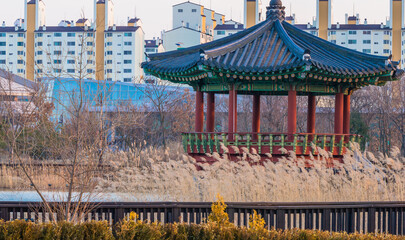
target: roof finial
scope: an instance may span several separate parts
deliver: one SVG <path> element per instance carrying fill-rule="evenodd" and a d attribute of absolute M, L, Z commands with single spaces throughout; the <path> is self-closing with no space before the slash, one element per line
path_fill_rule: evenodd
<path fill-rule="evenodd" d="M 272 20 L 279 19 L 280 21 L 284 21 L 285 19 L 285 8 L 283 5 L 281 0 L 272 0 L 270 1 L 270 5 L 271 6 L 267 7 L 267 11 L 266 16 L 267 16 L 267 20 Z"/>

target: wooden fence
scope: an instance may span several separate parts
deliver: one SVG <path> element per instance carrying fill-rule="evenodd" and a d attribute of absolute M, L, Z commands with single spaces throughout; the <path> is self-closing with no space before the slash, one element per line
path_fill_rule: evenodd
<path fill-rule="evenodd" d="M 227 203 L 227 211 L 231 222 L 239 226 L 248 226 L 249 217 L 255 209 L 265 220 L 268 228 L 286 229 L 295 228 L 324 230 L 368 233 L 388 233 L 396 235 L 405 235 L 405 202 L 352 202 L 348 203 Z M 127 217 L 130 212 L 135 212 L 139 215 L 141 220 L 156 221 L 163 223 L 183 222 L 199 224 L 207 219 L 211 209 L 211 203 L 185 202 L 180 203 L 170 202 L 128 203 L 94 203 L 94 209 L 82 220 L 105 220 L 113 224 Z M 29 219 L 40 222 L 49 220 L 49 216 L 40 203 L 20 202 L 0 202 L 0 218 L 7 221 L 17 219 Z"/>

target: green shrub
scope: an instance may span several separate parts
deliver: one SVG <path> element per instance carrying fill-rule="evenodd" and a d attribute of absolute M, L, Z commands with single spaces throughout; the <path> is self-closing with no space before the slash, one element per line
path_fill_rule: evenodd
<path fill-rule="evenodd" d="M 237 227 L 230 225 L 225 227 L 217 224 L 207 223 L 198 225 L 194 224 L 171 224 L 147 223 L 133 219 L 122 221 L 112 228 L 105 222 L 88 222 L 80 224 L 75 224 L 63 222 L 55 224 L 37 224 L 20 220 L 9 222 L 0 221 L 0 240 L 16 240 L 20 239 L 27 240 L 113 240 L 167 240 L 272 240 L 279 240 L 283 239 L 294 240 L 380 240 L 405 240 L 405 236 L 380 235 L 370 234 L 360 234 L 334 233 L 318 231 L 297 229 L 281 231 L 282 230 L 267 230 L 261 227 L 262 225 L 260 218 L 252 216 L 252 221 L 256 218 L 258 225 L 256 228 Z"/>

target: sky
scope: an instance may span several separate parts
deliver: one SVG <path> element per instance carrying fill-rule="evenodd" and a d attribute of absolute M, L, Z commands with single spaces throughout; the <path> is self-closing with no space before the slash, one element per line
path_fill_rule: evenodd
<path fill-rule="evenodd" d="M 162 30 L 170 30 L 172 26 L 172 5 L 186 1 L 187 0 L 114 0 L 115 14 L 115 21 L 117 25 L 126 25 L 127 18 L 135 16 L 141 18 L 147 38 L 158 37 Z M 333 22 L 337 22 L 344 23 L 345 13 L 353 14 L 353 12 L 359 13 L 362 21 L 367 18 L 369 23 L 379 23 L 384 22 L 389 15 L 390 7 L 390 0 L 333 0 Z M 87 18 L 93 19 L 93 8 L 94 0 L 44 0 L 46 7 L 46 22 L 47 26 L 56 25 L 63 19 L 75 21 L 83 15 Z M 193 0 L 193 2 L 201 4 L 220 13 L 225 14 L 227 19 L 232 19 L 243 22 L 243 0 Z M 316 13 L 316 0 L 282 0 L 288 16 L 291 12 L 296 14 L 297 23 L 304 23 L 311 22 Z M 6 21 L 6 25 L 12 25 L 15 20 L 24 15 L 24 0 L 0 0 L 0 21 Z M 271 0 L 262 0 L 264 9 L 268 5 Z"/>

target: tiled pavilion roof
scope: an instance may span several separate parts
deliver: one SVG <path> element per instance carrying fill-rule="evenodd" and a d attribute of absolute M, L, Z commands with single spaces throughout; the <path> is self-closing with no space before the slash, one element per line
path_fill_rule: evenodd
<path fill-rule="evenodd" d="M 272 1 L 267 13 L 267 20 L 255 26 L 238 33 L 222 39 L 201 45 L 164 53 L 149 55 L 149 61 L 142 64 L 146 72 L 172 81 L 183 82 L 197 81 L 208 76 L 201 73 L 207 70 L 225 73 L 229 76 L 241 75 L 246 76 L 273 76 L 281 73 L 292 72 L 297 70 L 303 70 L 308 72 L 315 71 L 322 73 L 322 79 L 338 79 L 343 82 L 343 79 L 357 79 L 357 81 L 368 81 L 373 78 L 373 84 L 382 81 L 398 80 L 403 74 L 403 70 L 397 69 L 398 62 L 391 61 L 391 57 L 377 56 L 363 53 L 336 45 L 299 29 L 285 21 L 284 7 L 277 1 Z"/>

